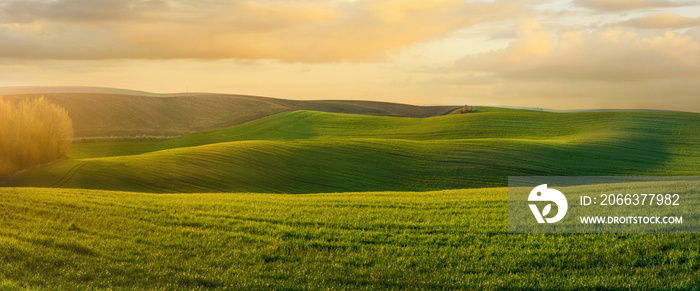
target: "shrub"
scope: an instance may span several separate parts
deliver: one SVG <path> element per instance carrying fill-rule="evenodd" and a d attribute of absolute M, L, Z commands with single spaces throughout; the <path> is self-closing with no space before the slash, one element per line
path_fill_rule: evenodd
<path fill-rule="evenodd" d="M 59 159 L 67 155 L 73 136 L 72 122 L 65 109 L 47 101 L 44 97 L 28 99 L 12 102 L 0 100 L 0 181 L 19 171 Z"/>

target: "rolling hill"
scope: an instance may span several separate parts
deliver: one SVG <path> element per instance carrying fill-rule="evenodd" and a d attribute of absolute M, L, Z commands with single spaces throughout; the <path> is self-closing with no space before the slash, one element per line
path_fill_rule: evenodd
<path fill-rule="evenodd" d="M 507 232 L 508 204 L 506 184 L 508 175 L 700 175 L 700 114 L 679 112 L 615 111 L 560 113 L 522 109 L 479 107 L 471 114 L 449 114 L 452 108 L 351 101 L 291 101 L 259 97 L 201 94 L 156 95 L 143 92 L 93 89 L 78 93 L 56 90 L 46 93 L 49 99 L 70 109 L 81 138 L 94 141 L 74 144 L 69 158 L 26 171 L 0 188 L 0 289 L 94 290 L 329 289 L 374 290 L 431 289 L 536 289 L 597 290 L 658 289 L 694 290 L 700 283 L 700 254 L 696 234 L 511 234 Z M 140 135 L 178 138 L 134 140 Z M 5 98 L 27 98 L 20 94 Z M 112 136 L 126 140 L 107 140 Z"/>
<path fill-rule="evenodd" d="M 560 113 L 509 109 L 479 108 L 476 113 L 420 118 L 385 117 L 306 111 L 285 112 L 232 127 L 203 132 L 169 140 L 109 142 L 76 144 L 69 159 L 30 171 L 11 182 L 8 186 L 56 187 L 151 192 L 232 192 L 311 193 L 359 191 L 418 191 L 505 186 L 508 175 L 697 175 L 700 168 L 700 150 L 696 145 L 700 143 L 700 114 L 676 112 L 643 112 L 639 111 Z"/>
<path fill-rule="evenodd" d="M 200 131 L 233 126 L 286 111 L 304 110 L 386 116 L 427 117 L 446 114 L 457 108 L 453 106 L 417 106 L 385 102 L 328 100 L 312 101 L 289 100 L 252 96 L 200 93 L 158 94 L 137 91 L 105 88 L 81 87 L 10 87 L 0 89 L 0 97 L 9 100 L 13 100 L 43 96 L 48 100 L 65 108 L 73 120 L 76 138 L 82 139 L 157 138 L 180 136 Z"/>

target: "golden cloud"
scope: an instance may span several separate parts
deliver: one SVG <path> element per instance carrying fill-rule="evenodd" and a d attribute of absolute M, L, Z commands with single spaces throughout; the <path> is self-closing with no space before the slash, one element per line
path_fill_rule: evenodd
<path fill-rule="evenodd" d="M 599 11 L 605 11 L 610 12 L 631 10 L 655 8 L 666 8 L 692 5 L 692 3 L 664 0 L 575 0 L 574 3 L 582 7 L 583 7 Z"/>
<path fill-rule="evenodd" d="M 696 18 L 686 17 L 671 13 L 660 13 L 644 17 L 631 19 L 622 23 L 624 25 L 638 28 L 649 29 L 676 29 L 696 26 L 700 25 L 700 18 Z"/>
<path fill-rule="evenodd" d="M 596 31 L 574 30 L 563 32 L 554 36 L 531 23 L 521 24 L 520 37 L 504 49 L 482 54 L 469 56 L 459 61 L 459 65 L 462 69 L 485 72 L 504 78 L 540 80 L 603 80 L 608 82 L 673 78 L 696 78 L 700 76 L 700 43 L 692 37 L 667 31 L 661 33 L 647 34 L 631 29 L 619 27 L 606 27 Z"/>
<path fill-rule="evenodd" d="M 467 95 L 473 98 L 488 96 L 489 103 L 527 106 L 534 104 L 550 108 L 616 108 L 663 109 L 700 112 L 700 103 L 694 101 L 700 93 L 700 29 L 693 29 L 683 34 L 666 31 L 639 29 L 622 26 L 605 25 L 597 28 L 584 28 L 565 30 L 553 33 L 540 26 L 536 19 L 519 23 L 518 38 L 502 49 L 480 54 L 470 55 L 458 61 L 449 72 L 455 76 L 478 76 L 481 84 L 472 84 L 454 76 L 455 82 L 442 88 L 432 88 L 445 96 Z"/>
<path fill-rule="evenodd" d="M 102 1 L 82 0 L 22 1 L 12 0 L 0 5 L 0 19 L 5 19 L 4 28 L 0 26 L 0 57 L 11 58 L 66 59 L 105 59 L 124 58 L 147 59 L 193 58 L 212 59 L 227 58 L 250 59 L 274 59 L 297 62 L 325 62 L 341 60 L 363 60 L 381 58 L 387 53 L 413 44 L 447 36 L 451 33 L 481 22 L 504 19 L 520 13 L 523 6 L 516 0 L 499 0 L 492 2 L 470 2 L 458 0 L 379 0 L 351 2 L 332 0 L 278 1 L 180 1 L 108 0 Z M 13 29 L 7 29 L 11 25 L 18 26 Z"/>

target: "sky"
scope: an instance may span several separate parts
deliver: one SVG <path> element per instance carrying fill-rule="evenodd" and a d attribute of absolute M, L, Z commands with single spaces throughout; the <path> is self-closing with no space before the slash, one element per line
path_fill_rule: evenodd
<path fill-rule="evenodd" d="M 700 112 L 700 1 L 668 0 L 497 0 L 493 1 L 417 0 L 103 0 L 0 0 L 0 86 L 99 86 L 163 93 L 188 92 L 210 92 L 255 95 L 291 99 L 343 99 L 374 100 L 425 105 L 489 105 L 534 107 L 556 109 L 656 109 Z"/>

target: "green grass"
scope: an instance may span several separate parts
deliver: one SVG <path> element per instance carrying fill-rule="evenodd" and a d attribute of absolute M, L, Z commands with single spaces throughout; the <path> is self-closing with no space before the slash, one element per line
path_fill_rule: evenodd
<path fill-rule="evenodd" d="M 165 140 L 76 143 L 69 158 L 22 174 L 10 185 L 54 188 L 0 188 L 0 289 L 107 290 L 302 289 L 390 290 L 395 289 L 520 289 L 616 290 L 639 289 L 697 290 L 700 285 L 700 244 L 696 234 L 508 234 L 506 188 L 481 188 L 506 185 L 508 175 L 700 175 L 700 114 L 672 112 L 594 112 L 560 113 L 515 109 L 477 108 L 475 113 L 423 118 L 380 117 L 303 111 L 282 113 L 236 126 Z"/>
<path fill-rule="evenodd" d="M 167 193 L 172 192 L 223 192 L 312 193 L 357 191 L 418 191 L 506 186 L 507 176 L 528 175 L 697 175 L 700 168 L 700 114 L 671 112 L 605 112 L 551 113 L 531 110 L 477 108 L 481 113 L 460 114 L 418 119 L 414 118 L 384 117 L 300 111 L 279 114 L 237 126 L 161 141 L 142 141 L 75 144 L 70 159 L 28 172 L 12 182 L 10 186 L 57 187 Z"/>
<path fill-rule="evenodd" d="M 427 289 L 596 289 L 600 290 L 655 289 L 693 290 L 700 285 L 700 242 L 695 234 L 507 234 L 506 192 L 504 188 L 441 191 L 424 193 L 396 192 L 311 194 L 297 195 L 263 194 L 155 194 L 59 189 L 1 188 L 0 196 L 0 289 L 96 290 L 143 289 L 153 290 L 229 288 L 236 289 L 345 289 L 354 290 Z"/>

